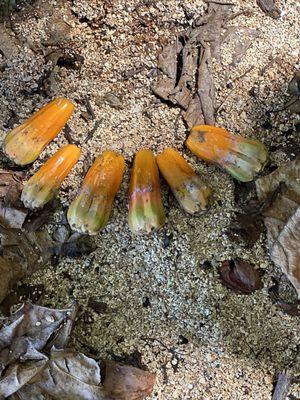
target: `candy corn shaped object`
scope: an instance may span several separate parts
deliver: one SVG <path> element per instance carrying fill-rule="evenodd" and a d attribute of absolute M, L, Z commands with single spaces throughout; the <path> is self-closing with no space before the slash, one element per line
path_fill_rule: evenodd
<path fill-rule="evenodd" d="M 69 173 L 72 168 L 77 162 L 80 156 L 80 149 L 76 146 L 71 144 L 63 147 L 54 154 L 28 181 L 25 185 L 22 192 L 21 199 L 26 207 L 32 209 L 41 208 L 55 196 L 62 182 Z"/>
<path fill-rule="evenodd" d="M 161 154 L 157 156 L 157 161 L 159 169 L 165 179 L 169 185 L 174 195 L 183 209 L 190 214 L 196 214 L 206 210 L 209 204 L 212 193 L 210 189 L 195 172 L 193 169 L 178 152 L 171 148 L 166 148 Z"/>
<path fill-rule="evenodd" d="M 3 148 L 4 151 L 7 156 L 18 165 L 25 165 L 31 163 L 36 160 L 45 147 L 55 138 L 67 122 L 73 112 L 74 106 L 71 101 L 65 98 L 57 98 L 49 103 L 31 116 L 31 117 L 22 124 L 8 133 L 4 141 Z"/>
<path fill-rule="evenodd" d="M 69 208 L 67 216 L 70 225 L 73 230 L 91 235 L 96 234 L 105 227 L 108 222 L 115 196 L 119 189 L 124 174 L 125 164 L 123 156 L 113 151 L 105 151 L 102 155 L 95 160 L 84 179 L 79 194 L 71 204 Z"/>
<path fill-rule="evenodd" d="M 245 182 L 253 180 L 257 174 L 262 170 L 267 160 L 267 151 L 264 145 L 258 141 L 231 134 L 225 129 L 207 125 L 198 125 L 193 127 L 191 132 L 186 142 L 187 146 L 195 155 L 204 160 L 215 163 L 226 170 L 235 178 L 240 181 Z"/>
<path fill-rule="evenodd" d="M 161 196 L 158 170 L 154 155 L 150 150 L 145 149 L 137 152 L 136 154 L 132 171 L 129 192 L 130 199 L 129 206 L 129 215 L 128 219 L 131 232 L 140 234 L 147 233 L 160 228 L 164 225 L 165 217 Z"/>

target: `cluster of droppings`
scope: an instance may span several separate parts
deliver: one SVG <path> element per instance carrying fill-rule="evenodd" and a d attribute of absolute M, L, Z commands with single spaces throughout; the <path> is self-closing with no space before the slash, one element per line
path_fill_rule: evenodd
<path fill-rule="evenodd" d="M 85 168 L 105 149 L 120 151 L 126 159 L 126 173 L 108 225 L 97 238 L 97 251 L 78 259 L 62 259 L 56 267 L 46 267 L 27 280 L 31 283 L 44 283 L 46 290 L 41 304 L 56 307 L 66 307 L 76 298 L 81 308 L 72 341 L 74 346 L 88 354 L 93 350 L 100 357 L 140 351 L 147 366 L 157 373 L 157 383 L 151 400 L 208 399 L 245 400 L 270 398 L 275 373 L 295 360 L 299 338 L 299 321 L 282 313 L 270 299 L 268 288 L 272 286 L 272 277 L 280 277 L 280 272 L 269 262 L 264 234 L 251 250 L 233 241 L 225 234 L 236 211 L 233 180 L 215 166 L 200 162 L 183 146 L 188 134 L 178 115 L 179 109 L 159 102 L 151 92 L 150 85 L 156 74 L 157 57 L 162 46 L 174 38 L 176 33 L 188 28 L 196 16 L 204 12 L 207 5 L 201 0 L 121 1 L 84 0 L 69 2 L 39 1 L 36 18 L 33 5 L 25 15 L 17 14 L 12 18 L 14 33 L 22 42 L 22 49 L 0 74 L 0 122 L 2 139 L 9 128 L 4 127 L 14 110 L 17 114 L 19 123 L 51 99 L 37 91 L 39 79 L 51 68 L 51 61 L 44 63 L 44 55 L 52 50 L 51 43 L 71 54 L 79 54 L 85 58 L 80 70 L 56 67 L 53 95 L 66 96 L 76 103 L 76 109 L 69 124 L 74 138 L 82 144 L 81 158 L 62 185 L 59 196 L 64 207 L 68 206 L 79 189 Z M 240 62 L 232 66 L 235 42 L 227 42 L 222 46 L 221 63 L 213 62 L 218 107 L 217 124 L 235 133 L 262 140 L 271 151 L 271 165 L 278 165 L 294 156 L 288 148 L 300 139 L 292 128 L 297 118 L 282 110 L 287 97 L 287 86 L 299 64 L 298 26 L 299 6 L 295 0 L 277 1 L 284 12 L 278 21 L 265 16 L 253 1 L 247 5 L 252 14 L 240 15 L 227 24 L 260 31 Z M 203 216 L 192 217 L 182 212 L 163 181 L 162 190 L 167 219 L 165 228 L 149 236 L 138 237 L 131 235 L 127 226 L 129 173 L 135 152 L 145 146 L 157 153 L 170 146 L 177 149 L 214 191 L 214 204 Z M 220 261 L 235 257 L 248 260 L 264 270 L 264 288 L 250 296 L 237 295 L 221 285 L 217 271 Z M 33 165 L 31 173 L 35 171 L 67 141 L 61 133 Z M 83 100 L 88 95 L 97 120 L 86 121 L 81 115 L 86 109 Z M 91 297 L 108 305 L 105 312 L 98 314 L 86 305 Z M 59 28 L 66 32 L 62 38 L 48 27 L 62 16 Z M 50 232 L 61 222 L 63 215 L 61 210 L 54 215 L 53 222 L 48 228 Z M 100 125 L 88 143 L 83 141 L 98 120 Z M 238 0 L 233 8 L 236 13 L 246 8 L 244 1 Z"/>

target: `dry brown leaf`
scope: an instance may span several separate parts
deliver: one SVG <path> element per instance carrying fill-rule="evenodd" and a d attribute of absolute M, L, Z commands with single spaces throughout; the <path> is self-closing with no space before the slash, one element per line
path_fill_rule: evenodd
<path fill-rule="evenodd" d="M 275 240 L 291 215 L 295 213 L 300 204 L 300 186 L 299 182 L 300 176 L 300 156 L 293 161 L 291 161 L 279 168 L 270 174 L 256 180 L 256 189 L 259 200 L 263 203 L 276 191 L 281 184 L 283 187 L 269 206 L 263 211 L 264 221 L 268 231 L 268 244 L 270 249 L 271 249 Z"/>
<path fill-rule="evenodd" d="M 257 0 L 257 3 L 258 5 L 262 10 L 264 12 L 274 19 L 278 19 L 280 17 L 281 13 L 280 9 L 277 7 L 274 0 Z"/>
<path fill-rule="evenodd" d="M 198 94 L 197 92 L 191 101 L 188 108 L 183 114 L 184 119 L 190 129 L 194 126 L 197 125 L 201 125 L 205 123 L 204 120 L 204 115 L 203 117 L 201 102 Z"/>
<path fill-rule="evenodd" d="M 55 310 L 26 303 L 23 307 L 5 321 L 4 325 L 0 330 L 0 398 L 11 396 L 12 399 L 35 399 L 96 400 L 141 400 L 151 393 L 155 380 L 155 375 L 133 367 L 129 367 L 113 362 L 107 364 L 105 382 L 102 386 L 100 368 L 96 361 L 79 352 L 62 349 L 66 346 L 76 315 L 76 305 L 72 309 L 62 310 Z"/>
<path fill-rule="evenodd" d="M 177 58 L 182 50 L 182 45 L 177 41 L 170 45 L 165 46 L 162 52 L 159 56 L 158 63 L 158 67 L 162 73 L 159 80 L 152 85 L 152 89 L 155 94 L 163 99 L 167 101 L 175 101 L 169 96 L 174 90 L 176 85 L 176 81 L 178 65 Z"/>
<path fill-rule="evenodd" d="M 159 71 L 158 80 L 152 84 L 152 89 L 155 94 L 163 99 L 181 107 L 183 118 L 189 128 L 197 124 L 215 125 L 215 92 L 213 78 L 211 57 L 220 62 L 221 44 L 235 37 L 236 41 L 232 56 L 232 66 L 237 65 L 258 35 L 258 30 L 235 27 L 229 27 L 224 35 L 222 29 L 229 17 L 231 3 L 209 2 L 208 10 L 205 15 L 195 20 L 192 28 L 178 36 L 174 44 L 165 47 L 159 57 L 158 66 Z"/>
<path fill-rule="evenodd" d="M 16 364 L 9 366 L 3 378 L 0 379 L 0 396 L 5 396 L 0 398 L 5 399 L 14 394 L 18 395 L 22 388 L 28 384 L 46 365 L 47 361 L 46 357 L 41 360 L 37 360 L 33 362 L 23 363 Z"/>
<path fill-rule="evenodd" d="M 258 196 L 261 201 L 265 201 L 281 185 L 283 188 L 267 208 L 263 211 L 264 221 L 268 231 L 268 242 L 271 258 L 278 267 L 280 267 L 294 286 L 300 298 L 300 250 L 299 246 L 300 240 L 300 228 L 299 230 L 300 216 L 300 157 L 282 166 L 269 175 L 259 179 L 256 182 L 256 188 Z"/>
<path fill-rule="evenodd" d="M 300 297 L 300 206 L 295 213 L 288 221 L 278 236 L 270 252 L 271 258 L 276 265 L 282 269 L 289 279 L 295 288 L 297 292 L 299 299 Z"/>
<path fill-rule="evenodd" d="M 151 394 L 156 378 L 154 374 L 139 369 L 134 367 L 123 365 L 110 361 L 106 363 L 106 377 L 103 385 L 109 396 L 113 400 L 141 400 Z"/>
<path fill-rule="evenodd" d="M 108 399 L 101 384 L 100 368 L 96 361 L 80 353 L 74 351 L 58 350 L 52 350 L 47 365 L 39 374 L 35 376 L 35 381 L 34 386 L 40 390 L 41 394 L 50 396 L 55 399 L 78 400 L 82 399 L 97 400 Z"/>
<path fill-rule="evenodd" d="M 59 344 L 65 346 L 67 342 L 61 343 L 60 339 L 58 344 L 53 338 L 53 336 L 58 337 L 60 330 L 64 331 L 66 322 L 73 316 L 73 309 L 57 310 L 47 308 L 29 303 L 25 303 L 19 310 L 6 320 L 4 325 L 0 328 L 0 372 L 9 365 L 11 365 L 19 359 L 31 361 L 37 358 L 42 360 L 44 356 L 38 353 L 44 349 L 49 341 L 58 348 Z"/>
<path fill-rule="evenodd" d="M 22 188 L 22 181 L 24 177 L 24 173 L 20 172 L 0 170 L 0 217 L 5 223 L 5 224 L 11 228 L 21 229 L 27 215 L 27 211 L 24 207 L 20 200 L 20 195 Z"/>
<path fill-rule="evenodd" d="M 215 121 L 215 90 L 212 75 L 211 58 L 211 54 L 210 49 L 207 45 L 204 49 L 198 71 L 198 93 L 200 100 L 202 111 L 206 125 L 214 125 Z"/>
<path fill-rule="evenodd" d="M 2 235 L 0 248 L 1 248 L 2 255 L 0 261 L 0 270 L 3 278 L 1 279 L 0 288 L 0 303 L 4 299 L 14 284 L 21 279 L 32 274 L 34 271 L 43 266 L 49 261 L 51 254 L 50 249 L 52 245 L 52 241 L 47 231 L 33 232 L 26 233 L 16 229 L 10 229 L 3 225 L 0 220 L 0 232 Z"/>
<path fill-rule="evenodd" d="M 254 265 L 246 261 L 236 259 L 234 260 L 227 260 L 223 262 L 219 269 L 219 271 L 222 283 L 227 287 L 239 293 L 244 294 L 250 294 L 257 290 L 262 288 L 261 276 L 257 269 L 255 269 Z"/>
<path fill-rule="evenodd" d="M 215 111 L 214 85 L 212 77 L 211 64 L 211 54 L 220 61 L 221 29 L 228 16 L 230 8 L 229 4 L 216 4 L 210 3 L 208 7 L 208 12 L 200 19 L 196 19 L 193 27 L 186 32 L 180 35 L 174 43 L 165 47 L 159 57 L 158 67 L 160 74 L 157 82 L 153 83 L 152 90 L 156 95 L 181 107 L 184 112 L 182 114 L 186 123 L 190 128 L 194 125 L 204 123 L 213 125 L 215 121 L 214 115 Z"/>

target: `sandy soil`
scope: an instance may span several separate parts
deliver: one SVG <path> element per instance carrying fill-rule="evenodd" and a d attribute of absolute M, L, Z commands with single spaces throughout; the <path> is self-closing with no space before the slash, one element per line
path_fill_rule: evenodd
<path fill-rule="evenodd" d="M 178 109 L 159 102 L 150 90 L 150 83 L 155 79 L 157 56 L 163 45 L 173 39 L 176 33 L 187 28 L 195 17 L 204 12 L 206 5 L 202 0 L 124 1 L 77 0 L 59 2 L 52 0 L 14 14 L 12 24 L 16 37 L 23 44 L 11 56 L 7 66 L 0 74 L 0 115 L 1 139 L 8 130 L 6 126 L 13 110 L 17 115 L 16 125 L 55 95 L 65 95 L 76 103 L 76 110 L 69 124 L 76 139 L 82 142 L 96 121 L 86 122 L 80 115 L 86 110 L 80 99 L 89 97 L 100 126 L 88 143 L 82 143 L 82 158 L 64 183 L 58 197 L 66 208 L 79 188 L 86 162 L 91 163 L 94 157 L 106 148 L 121 151 L 126 159 L 127 170 L 109 225 L 97 238 L 97 251 L 82 259 L 65 259 L 55 267 L 47 267 L 28 280 L 32 283 L 43 283 L 47 289 L 41 304 L 64 308 L 75 298 L 83 308 L 74 333 L 74 347 L 99 358 L 128 354 L 136 350 L 142 353 L 144 364 L 152 371 L 157 371 L 157 383 L 151 399 L 167 400 L 200 399 L 249 400 L 270 399 L 275 375 L 286 366 L 293 366 L 295 373 L 299 373 L 299 319 L 285 315 L 271 300 L 268 290 L 273 284 L 272 278 L 281 279 L 287 298 L 295 295 L 291 287 L 269 261 L 264 234 L 252 249 L 232 241 L 225 233 L 237 208 L 234 197 L 234 182 L 226 173 L 197 160 L 183 147 L 187 132 L 182 122 L 175 126 Z M 214 70 L 218 104 L 222 106 L 216 123 L 234 132 L 262 140 L 270 151 L 270 165 L 274 167 L 292 158 L 299 141 L 299 135 L 294 128 L 297 118 L 282 109 L 287 98 L 286 91 L 288 82 L 299 65 L 299 3 L 295 0 L 277 1 L 283 12 L 280 19 L 274 20 L 263 14 L 254 1 L 236 0 L 233 12 L 248 9 L 253 13 L 235 18 L 228 24 L 259 29 L 259 36 L 236 67 L 230 66 L 234 42 L 222 46 L 222 65 L 215 63 Z M 156 154 L 168 146 L 176 147 L 204 178 L 208 180 L 215 193 L 214 205 L 204 216 L 192 218 L 181 211 L 166 186 L 162 185 L 167 217 L 166 225 L 161 231 L 148 237 L 136 237 L 130 234 L 127 225 L 127 196 L 130 166 L 135 152 L 142 147 L 150 147 Z M 220 261 L 239 256 L 264 270 L 264 288 L 250 296 L 238 295 L 222 286 L 217 271 Z M 51 94 L 33 93 L 42 75 L 51 68 L 51 62 L 45 63 L 45 54 L 53 50 L 53 45 L 85 57 L 80 71 L 56 66 Z M 32 172 L 67 140 L 61 133 L 34 164 Z M 104 302 L 109 306 L 103 314 L 96 314 L 87 305 L 89 297 Z M 112 92 L 122 104 L 117 108 L 112 107 L 102 97 Z M 59 224 L 63 213 L 59 210 L 50 226 Z M 127 79 L 128 71 L 139 67 L 141 71 Z M 292 389 L 294 395 L 300 397 L 300 389 L 294 385 Z M 58 22 L 62 15 L 67 24 Z M 55 29 L 59 23 L 62 31 Z"/>

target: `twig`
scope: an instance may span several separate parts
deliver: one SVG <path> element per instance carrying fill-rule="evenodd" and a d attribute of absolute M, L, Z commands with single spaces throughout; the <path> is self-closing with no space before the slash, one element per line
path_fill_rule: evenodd
<path fill-rule="evenodd" d="M 230 21 L 242 15 L 248 16 L 252 16 L 254 13 L 255 12 L 250 9 L 244 9 L 246 10 L 242 10 L 232 14 L 233 15 L 229 16 L 228 21 Z"/>
<path fill-rule="evenodd" d="M 91 118 L 93 121 L 96 117 L 93 109 L 90 102 L 89 98 L 86 96 L 84 96 L 84 99 L 86 106 L 87 111 L 91 117 Z"/>
<path fill-rule="evenodd" d="M 243 78 L 254 69 L 254 65 L 253 65 L 247 69 L 244 73 L 237 77 L 232 80 L 232 84 L 233 83 Z"/>
<path fill-rule="evenodd" d="M 101 119 L 97 121 L 96 121 L 94 126 L 91 130 L 87 135 L 84 141 L 84 143 L 86 143 L 92 138 L 94 134 L 97 130 L 101 124 L 102 123 L 102 119 Z"/>
<path fill-rule="evenodd" d="M 286 371 L 279 373 L 277 381 L 274 392 L 272 398 L 272 400 L 286 400 L 288 395 L 289 389 L 292 382 L 292 376 L 289 370 L 286 370 Z"/>
<path fill-rule="evenodd" d="M 237 4 L 224 0 L 202 0 L 206 3 L 213 3 L 223 5 L 233 6 Z"/>
<path fill-rule="evenodd" d="M 146 69 L 146 64 L 139 66 L 135 68 L 132 68 L 126 71 L 123 71 L 122 75 L 124 79 L 125 80 L 129 79 L 133 77 L 141 72 L 145 69 Z"/>
<path fill-rule="evenodd" d="M 174 126 L 175 136 L 178 137 L 178 132 L 179 120 L 182 115 L 182 111 L 183 112 L 181 108 L 177 116 L 176 117 L 174 124 Z"/>
<path fill-rule="evenodd" d="M 77 144 L 78 146 L 79 142 L 74 139 L 73 139 L 72 135 L 72 131 L 70 127 L 68 126 L 70 125 L 66 125 L 63 132 L 65 137 L 68 142 L 68 143 L 73 144 Z"/>

